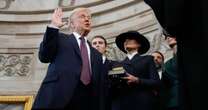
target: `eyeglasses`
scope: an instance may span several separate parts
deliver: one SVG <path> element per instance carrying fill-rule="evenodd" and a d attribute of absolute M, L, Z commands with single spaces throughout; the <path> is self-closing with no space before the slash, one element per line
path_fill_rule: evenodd
<path fill-rule="evenodd" d="M 96 42 L 91 43 L 94 45 L 99 44 L 104 44 L 104 42 L 100 41 Z"/>

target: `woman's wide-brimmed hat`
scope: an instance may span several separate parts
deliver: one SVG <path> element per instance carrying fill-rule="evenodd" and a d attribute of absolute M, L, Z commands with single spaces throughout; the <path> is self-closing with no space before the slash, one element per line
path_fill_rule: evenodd
<path fill-rule="evenodd" d="M 123 33 L 117 36 L 115 41 L 118 48 L 125 53 L 127 53 L 127 52 L 124 47 L 124 43 L 126 40 L 127 39 L 135 39 L 141 46 L 138 50 L 139 55 L 140 54 L 143 54 L 147 52 L 148 51 L 150 47 L 150 44 L 148 40 L 149 39 L 145 39 L 147 38 L 145 37 L 138 32 L 136 31 L 129 31 L 124 33 Z"/>

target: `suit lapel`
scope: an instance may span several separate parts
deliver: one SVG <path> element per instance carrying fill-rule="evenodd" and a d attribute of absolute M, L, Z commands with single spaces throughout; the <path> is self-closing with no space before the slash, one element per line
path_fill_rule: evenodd
<path fill-rule="evenodd" d="M 93 48 L 87 40 L 90 50 L 90 57 L 91 63 L 91 67 L 93 67 L 94 60 L 94 56 L 92 48 Z"/>
<path fill-rule="evenodd" d="M 104 67 L 108 67 L 109 63 L 109 59 L 108 61 L 107 57 L 104 63 Z"/>
<path fill-rule="evenodd" d="M 91 66 L 91 70 L 92 78 L 93 82 L 98 82 L 97 79 L 99 78 L 97 78 L 99 74 L 97 74 L 96 69 L 98 69 L 96 65 L 97 65 L 96 59 L 97 61 L 96 57 L 98 56 L 95 56 L 95 52 L 93 48 L 90 44 L 89 42 L 88 42 L 90 49 L 90 54 Z"/>
<path fill-rule="evenodd" d="M 72 33 L 72 44 L 76 54 L 78 55 L 81 60 L 81 55 L 79 46 L 76 39 L 74 35 Z"/>
<path fill-rule="evenodd" d="M 128 57 L 127 57 L 121 62 L 126 65 L 130 65 L 131 63 Z"/>
<path fill-rule="evenodd" d="M 94 68 L 95 70 L 94 65 L 94 60 L 95 56 L 94 56 L 92 48 L 94 47 L 91 47 L 90 43 L 88 41 L 88 44 L 90 48 L 90 56 L 91 70 L 91 74 L 94 75 L 93 72 L 94 74 Z"/>

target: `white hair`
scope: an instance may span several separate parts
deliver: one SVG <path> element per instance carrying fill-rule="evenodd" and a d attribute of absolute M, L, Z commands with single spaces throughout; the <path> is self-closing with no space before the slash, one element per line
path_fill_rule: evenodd
<path fill-rule="evenodd" d="M 71 22 L 74 15 L 78 12 L 82 11 L 86 11 L 90 13 L 91 13 L 91 10 L 88 8 L 82 7 L 78 7 L 80 8 L 74 8 L 76 9 L 72 10 L 68 20 L 70 20 L 68 22 L 70 30 L 71 30 L 72 26 L 71 28 Z"/>
<path fill-rule="evenodd" d="M 90 13 L 91 12 L 89 8 L 79 7 L 81 8 L 76 8 L 73 10 L 72 11 L 70 15 L 70 20 L 72 18 L 75 13 L 82 11 L 88 11 Z"/>

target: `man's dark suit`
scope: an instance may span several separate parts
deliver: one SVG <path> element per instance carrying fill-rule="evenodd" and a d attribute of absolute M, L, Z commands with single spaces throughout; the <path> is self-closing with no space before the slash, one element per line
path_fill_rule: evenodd
<path fill-rule="evenodd" d="M 73 34 L 69 35 L 63 34 L 64 33 L 59 33 L 58 29 L 50 28 L 48 27 L 45 34 L 44 38 L 40 46 L 39 54 L 39 58 L 41 62 L 46 63 L 50 63 L 45 79 L 44 79 L 40 88 L 33 106 L 33 109 L 44 108 L 50 108 L 54 109 L 57 108 L 62 108 L 66 106 L 70 103 L 71 99 L 72 98 L 76 87 L 80 81 L 80 78 L 82 62 L 80 51 L 77 41 L 74 35 Z M 100 101 L 99 96 L 103 96 L 100 93 L 100 88 L 102 88 L 102 83 L 103 85 L 101 78 L 103 77 L 101 73 L 102 66 L 102 58 L 100 53 L 96 50 L 90 46 L 90 55 L 92 75 L 91 83 L 92 85 L 92 99 L 98 103 L 94 105 L 96 105 L 100 104 L 99 101 Z"/>
<path fill-rule="evenodd" d="M 139 78 L 139 84 L 126 85 L 128 84 L 123 84 L 123 88 L 121 88 L 117 93 L 121 92 L 120 93 L 118 97 L 117 95 L 117 99 L 114 100 L 113 105 L 113 110 L 151 110 L 155 109 L 154 106 L 155 95 L 154 95 L 153 91 L 157 89 L 159 85 L 159 77 L 152 57 L 150 56 L 141 56 L 138 54 L 136 54 L 130 61 L 127 57 L 124 61 L 122 61 L 123 66 L 127 73 L 131 74 Z"/>

